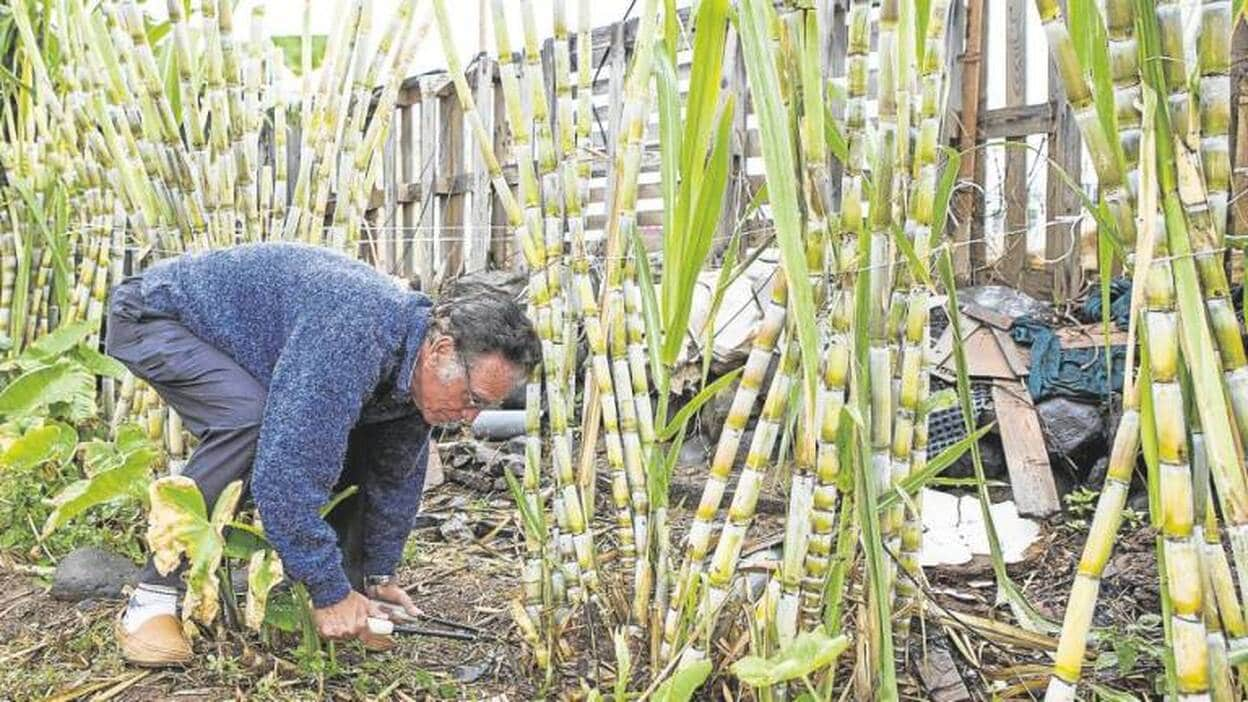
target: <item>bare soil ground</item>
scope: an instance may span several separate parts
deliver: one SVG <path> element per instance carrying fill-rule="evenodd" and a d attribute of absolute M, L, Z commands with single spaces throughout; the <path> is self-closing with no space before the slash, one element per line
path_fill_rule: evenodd
<path fill-rule="evenodd" d="M 198 639 L 195 664 L 180 670 L 146 671 L 126 667 L 115 648 L 112 631 L 121 602 L 64 603 L 49 598 L 45 581 L 8 562 L 0 562 L 0 699 L 169 700 L 278 699 L 532 699 L 538 694 L 532 662 L 505 608 L 516 587 L 521 545 L 506 494 L 483 495 L 449 483 L 429 494 L 424 507 L 429 525 L 414 532 L 401 578 L 426 613 L 469 627 L 475 641 L 403 635 L 396 650 L 381 654 L 367 653 L 354 644 L 337 646 L 333 660 L 299 661 L 293 639 L 277 647 L 261 646 L 255 636 L 223 631 Z M 929 569 L 927 591 L 932 604 L 913 638 L 901 683 L 907 699 L 1036 699 L 1043 695 L 1054 638 L 1023 633 L 1013 625 L 1007 608 L 994 602 L 996 589 L 990 563 L 980 559 L 961 567 Z M 1162 632 L 1150 625 L 1159 610 L 1152 533 L 1145 525 L 1129 524 L 1121 537 L 1102 589 L 1096 624 L 1112 632 L 1102 639 L 1090 679 L 1117 689 L 1149 694 L 1160 665 L 1152 655 Z M 1040 614 L 1059 623 L 1086 529 L 1058 520 L 1044 526 L 1042 538 L 1010 573 Z M 611 641 L 605 629 L 590 634 L 583 627 L 569 633 L 575 659 L 564 666 L 553 686 L 561 696 L 576 696 L 580 679 L 611 675 Z M 452 513 L 466 514 L 476 538 L 466 543 L 448 543 L 436 525 Z M 762 514 L 753 530 L 746 552 L 776 543 L 781 533 L 778 517 Z M 716 678 L 707 688 L 707 699 L 740 698 L 741 689 L 730 678 Z M 689 512 L 676 508 L 673 527 L 681 534 Z M 719 642 L 730 649 L 740 636 L 730 631 Z M 850 593 L 850 617 L 858 598 L 856 589 Z"/>

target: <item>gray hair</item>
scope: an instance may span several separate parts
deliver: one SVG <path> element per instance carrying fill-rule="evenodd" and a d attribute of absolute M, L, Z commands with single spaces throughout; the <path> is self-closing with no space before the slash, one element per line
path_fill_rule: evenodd
<path fill-rule="evenodd" d="M 497 353 L 527 374 L 541 362 L 541 346 L 537 333 L 523 308 L 504 289 L 488 283 L 464 280 L 449 287 L 446 294 L 438 299 L 432 310 L 432 318 L 437 330 L 451 337 L 457 349 L 470 364 L 480 356 Z"/>

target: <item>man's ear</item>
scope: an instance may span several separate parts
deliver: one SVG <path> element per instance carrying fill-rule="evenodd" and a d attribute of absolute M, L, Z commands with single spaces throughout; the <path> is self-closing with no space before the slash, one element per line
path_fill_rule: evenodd
<path fill-rule="evenodd" d="M 451 354 L 454 349 L 454 344 L 452 339 L 448 335 L 440 334 L 430 343 L 430 349 L 443 356 Z"/>

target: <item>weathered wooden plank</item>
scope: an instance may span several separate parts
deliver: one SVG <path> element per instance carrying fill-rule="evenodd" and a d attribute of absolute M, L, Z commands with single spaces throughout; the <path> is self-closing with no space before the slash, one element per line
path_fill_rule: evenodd
<path fill-rule="evenodd" d="M 1046 297 L 1058 302 L 1067 300 L 1078 292 L 1082 285 L 1082 268 L 1079 261 L 1078 230 L 1065 222 L 1080 212 L 1082 205 L 1077 193 L 1063 180 L 1059 167 L 1076 183 L 1080 183 L 1082 163 L 1082 144 L 1074 114 L 1067 101 L 1056 65 L 1050 58 L 1048 80 L 1051 104 L 1055 105 L 1055 118 L 1048 140 L 1049 165 L 1046 188 L 1046 219 L 1057 224 L 1046 228 L 1045 258 L 1051 262 L 1052 286 L 1047 295 L 1040 291 L 1040 297 Z"/>
<path fill-rule="evenodd" d="M 428 292 L 432 290 L 434 253 L 433 246 L 438 202 L 432 193 L 439 162 L 438 157 L 438 100 L 431 97 L 420 101 L 420 128 L 419 135 L 420 151 L 418 172 L 421 186 L 421 196 L 417 209 L 419 213 L 414 248 L 414 268 L 422 289 Z"/>
<path fill-rule="evenodd" d="M 464 232 L 463 253 L 466 272 L 485 271 L 490 244 L 493 197 L 489 175 L 474 136 L 468 132 L 468 151 L 471 155 L 472 171 L 469 175 L 468 189 L 471 197 L 471 210 L 467 227 Z M 494 60 L 483 54 L 478 60 L 475 67 L 475 99 L 486 134 L 492 134 L 494 127 Z"/>
<path fill-rule="evenodd" d="M 396 240 L 399 274 L 409 278 L 414 272 L 411 243 L 412 239 L 412 229 L 417 221 L 417 208 L 410 199 L 406 201 L 402 197 L 405 186 L 415 178 L 416 141 L 414 135 L 416 124 L 413 114 L 418 108 L 411 105 L 406 105 L 396 108 L 400 111 L 397 123 L 399 134 L 398 182 L 395 189 L 396 201 L 399 205 L 400 213 L 398 223 L 403 228 L 396 231 Z"/>
<path fill-rule="evenodd" d="M 979 120 L 982 103 L 986 94 L 984 90 L 985 73 L 982 69 L 982 58 L 986 43 L 986 34 L 983 30 L 985 8 L 984 0 L 968 0 L 968 17 L 965 43 L 961 61 L 962 84 L 961 101 L 964 110 L 956 116 L 961 129 L 959 148 L 963 154 L 958 179 L 963 181 L 982 178 L 983 161 L 974 147 L 982 141 Z M 959 221 L 954 234 L 953 256 L 956 280 L 960 285 L 972 282 L 973 272 L 982 262 L 981 246 L 970 244 L 973 238 L 982 237 L 982 197 L 976 189 L 964 188 L 957 194 L 954 210 Z"/>
<path fill-rule="evenodd" d="M 1040 422 L 1027 390 L 1022 382 L 1001 380 L 994 382 L 992 392 L 996 417 L 1004 451 L 1014 499 L 1021 516 L 1045 517 L 1061 510 Z"/>
<path fill-rule="evenodd" d="M 1028 199 L 1027 170 L 1027 153 L 1018 146 L 1025 142 L 1019 137 L 1009 137 L 1006 142 L 1003 200 L 1005 208 L 1005 233 L 1001 256 L 995 267 L 996 275 L 1006 283 L 1018 286 L 1022 284 L 1021 276 L 1027 256 Z M 1026 8 L 1028 0 L 1006 0 L 1006 45 L 1005 98 L 1007 107 L 1023 107 L 1026 103 Z"/>
<path fill-rule="evenodd" d="M 398 130 L 392 121 L 392 127 L 388 132 L 383 151 L 382 181 L 384 188 L 384 197 L 378 233 L 377 260 L 383 270 L 389 273 L 395 273 L 396 231 L 394 227 L 398 212 L 397 192 L 398 188 L 397 153 Z"/>
<path fill-rule="evenodd" d="M 463 266 L 463 245 L 465 230 L 466 190 L 440 196 L 439 227 L 435 241 L 435 260 L 433 274 L 434 290 L 439 289 L 443 283 L 459 275 Z M 452 94 L 439 97 L 440 126 L 438 170 L 440 175 L 451 174 L 464 174 L 464 163 L 465 117 L 458 101 Z"/>

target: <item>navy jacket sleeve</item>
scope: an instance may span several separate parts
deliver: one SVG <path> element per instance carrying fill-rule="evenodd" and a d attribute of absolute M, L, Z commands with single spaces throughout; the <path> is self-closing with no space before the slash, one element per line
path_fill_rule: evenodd
<path fill-rule="evenodd" d="M 393 575 L 401 556 L 422 496 L 429 446 L 429 427 L 418 414 L 370 426 L 366 430 L 368 473 L 362 488 L 366 502 L 363 563 L 364 573 L 371 575 Z"/>
<path fill-rule="evenodd" d="M 342 601 L 352 589 L 345 574 L 335 532 L 319 515 L 320 508 L 327 502 L 343 469 L 349 435 L 357 421 L 365 399 L 376 388 L 384 352 L 366 322 L 368 315 L 355 312 L 330 314 L 301 322 L 288 339 L 274 368 L 252 476 L 252 492 L 268 537 L 277 549 L 289 577 L 305 584 L 316 608 Z"/>

